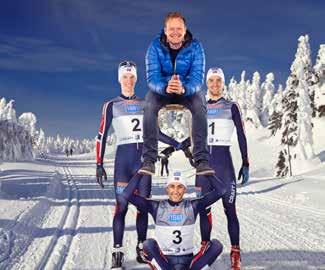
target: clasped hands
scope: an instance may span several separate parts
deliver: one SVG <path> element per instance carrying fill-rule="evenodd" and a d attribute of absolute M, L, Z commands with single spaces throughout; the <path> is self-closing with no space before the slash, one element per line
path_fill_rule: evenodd
<path fill-rule="evenodd" d="M 185 91 L 183 85 L 182 87 L 182 82 L 180 81 L 179 76 L 174 74 L 169 81 L 167 86 L 166 91 L 169 94 L 176 94 L 180 95 L 184 94 Z"/>

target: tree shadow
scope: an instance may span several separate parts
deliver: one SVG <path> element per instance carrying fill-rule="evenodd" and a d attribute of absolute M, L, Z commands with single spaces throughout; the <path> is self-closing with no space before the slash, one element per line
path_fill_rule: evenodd
<path fill-rule="evenodd" d="M 325 252 L 318 251 L 302 250 L 265 250 L 257 252 L 248 252 L 242 251 L 242 268 L 246 270 L 261 270 L 295 270 L 299 269 L 303 270 L 310 269 L 325 269 Z M 214 263 L 210 269 L 220 270 L 226 269 L 230 269 L 230 263 L 229 254 L 223 253 L 219 259 Z"/>
<path fill-rule="evenodd" d="M 274 186 L 260 190 L 256 191 L 250 191 L 246 192 L 242 191 L 241 192 L 237 192 L 237 195 L 249 195 L 260 194 L 270 192 L 281 188 L 287 185 L 288 185 L 302 181 L 306 180 L 304 179 L 297 179 L 297 180 L 289 182 L 284 183 Z"/>

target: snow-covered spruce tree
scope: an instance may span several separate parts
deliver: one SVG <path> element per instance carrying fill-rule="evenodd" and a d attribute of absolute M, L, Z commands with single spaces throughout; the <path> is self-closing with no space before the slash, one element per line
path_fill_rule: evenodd
<path fill-rule="evenodd" d="M 238 100 L 237 86 L 237 82 L 234 78 L 233 76 L 230 80 L 228 87 L 228 92 L 230 96 L 232 101 L 237 102 Z"/>
<path fill-rule="evenodd" d="M 289 170 L 288 165 L 286 159 L 286 157 L 287 155 L 285 150 L 282 150 L 279 152 L 278 161 L 276 165 L 276 177 L 285 177 L 288 173 Z"/>
<path fill-rule="evenodd" d="M 4 97 L 0 99 L 0 121 L 3 120 L 7 119 L 6 118 L 6 114 L 4 112 L 5 108 L 7 103 L 6 104 L 6 100 Z"/>
<path fill-rule="evenodd" d="M 239 84 L 237 86 L 237 102 L 242 112 L 242 115 L 245 120 L 246 117 L 246 113 L 247 109 L 246 104 L 246 95 L 247 83 L 245 80 L 245 76 L 246 72 L 244 70 L 241 74 L 241 80 Z"/>
<path fill-rule="evenodd" d="M 314 69 L 318 79 L 317 82 L 314 87 L 315 95 L 315 105 L 318 112 L 318 116 L 320 117 L 324 117 L 325 115 L 325 44 L 321 44 L 318 53 L 315 66 L 314 65 Z"/>
<path fill-rule="evenodd" d="M 291 72 L 294 72 L 294 70 L 302 69 L 303 71 L 303 75 L 298 78 L 300 80 L 304 80 L 306 83 L 308 87 L 308 92 L 311 102 L 312 111 L 312 116 L 314 117 L 316 116 L 315 95 L 315 91 L 314 87 L 312 87 L 317 81 L 315 72 L 312 66 L 311 55 L 311 51 L 309 41 L 309 36 L 307 35 L 303 35 L 305 36 L 300 36 L 298 40 L 298 46 L 297 51 L 295 55 L 295 59 L 291 66 Z"/>
<path fill-rule="evenodd" d="M 254 72 L 253 76 L 252 83 L 248 85 L 247 89 L 246 98 L 246 105 L 247 109 L 245 121 L 251 121 L 255 127 L 261 127 L 260 118 L 261 107 L 260 98 L 261 93 L 260 88 L 260 76 L 258 72 Z"/>
<path fill-rule="evenodd" d="M 223 92 L 223 97 L 228 100 L 232 100 L 232 98 L 228 88 L 227 85 L 224 85 Z"/>
<path fill-rule="evenodd" d="M 297 100 L 298 96 L 297 91 L 297 87 L 299 82 L 295 74 L 291 74 L 288 78 L 286 84 L 286 88 L 283 100 L 283 106 L 282 129 L 281 127 L 282 134 L 281 143 L 286 147 L 293 148 L 297 146 L 298 140 L 298 128 L 297 124 L 298 104 Z"/>
<path fill-rule="evenodd" d="M 309 95 L 308 90 L 309 86 L 305 80 L 301 79 L 298 86 L 298 98 L 297 102 L 298 108 L 297 123 L 298 121 L 298 144 L 300 152 L 300 156 L 305 160 L 310 159 L 314 157 L 313 143 L 312 122 L 312 116 L 313 112 Z M 300 73 L 298 70 L 298 78 L 304 76 L 303 71 L 304 70 L 300 70 Z"/>
<path fill-rule="evenodd" d="M 266 80 L 261 84 L 262 93 L 264 93 L 263 97 L 262 106 L 261 118 L 261 122 L 265 128 L 268 124 L 268 121 L 270 116 L 269 111 L 269 107 L 272 101 L 274 94 L 275 88 L 273 83 L 274 79 L 274 77 L 273 73 L 268 73 L 266 76 Z"/>
<path fill-rule="evenodd" d="M 13 123 L 17 123 L 16 110 L 15 112 L 14 105 L 14 100 L 10 100 L 6 106 L 5 106 L 4 110 L 5 118 L 9 121 Z"/>
<path fill-rule="evenodd" d="M 272 101 L 269 107 L 269 111 L 270 117 L 268 123 L 268 128 L 271 132 L 271 135 L 275 135 L 277 131 L 281 129 L 282 125 L 282 119 L 283 113 L 282 109 L 283 93 L 283 89 L 281 84 L 280 84 L 277 92 L 274 96 Z"/>
<path fill-rule="evenodd" d="M 37 120 L 36 115 L 30 112 L 26 112 L 28 113 L 24 113 L 18 117 L 18 123 L 22 126 L 28 131 L 29 131 L 30 135 L 34 138 L 36 134 L 36 126 Z"/>
<path fill-rule="evenodd" d="M 22 126 L 17 123 L 16 112 L 14 108 L 14 101 L 12 100 L 7 104 L 5 99 L 3 97 L 0 102 L 0 160 L 13 161 L 26 160 L 30 160 L 34 158 L 32 143 L 32 138 L 28 130 L 27 130 Z"/>

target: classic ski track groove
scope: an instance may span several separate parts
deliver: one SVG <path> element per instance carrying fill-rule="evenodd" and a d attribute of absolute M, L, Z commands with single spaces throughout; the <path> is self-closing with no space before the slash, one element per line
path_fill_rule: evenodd
<path fill-rule="evenodd" d="M 78 222 L 79 210 L 79 195 L 77 186 L 75 181 L 66 165 L 64 165 L 60 168 L 62 168 L 68 188 L 68 202 L 67 204 L 59 226 L 57 230 L 56 235 L 52 237 L 51 243 L 45 252 L 45 255 L 39 264 L 38 269 L 61 269 L 64 263 L 64 261 L 69 251 L 70 246 L 72 241 L 73 235 L 67 236 L 62 235 L 62 230 L 66 228 L 74 232 L 76 228 Z M 72 217 L 72 221 L 68 225 L 68 221 L 70 221 L 70 217 Z M 74 205 L 76 209 L 71 210 Z M 60 256 L 56 256 L 57 253 Z M 72 226 L 69 228 L 70 224 Z"/>

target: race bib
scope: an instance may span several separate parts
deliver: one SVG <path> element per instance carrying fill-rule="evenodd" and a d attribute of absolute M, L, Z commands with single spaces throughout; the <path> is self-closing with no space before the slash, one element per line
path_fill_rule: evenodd
<path fill-rule="evenodd" d="M 194 224 L 190 225 L 178 226 L 157 226 L 156 224 L 155 231 L 156 239 L 164 255 L 184 255 L 188 254 L 193 253 L 194 249 L 193 242 L 194 228 Z"/>
<path fill-rule="evenodd" d="M 208 136 L 207 141 L 208 145 L 223 145 L 228 146 L 232 145 L 231 141 L 233 134 L 234 129 L 234 125 L 233 120 L 225 119 L 208 119 Z"/>
<path fill-rule="evenodd" d="M 139 115 L 135 114 L 136 115 L 124 115 L 113 118 L 113 122 L 112 123 L 115 133 L 117 141 L 116 144 L 118 145 L 134 143 L 143 143 L 143 115 Z"/>

